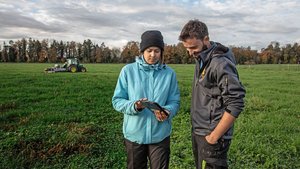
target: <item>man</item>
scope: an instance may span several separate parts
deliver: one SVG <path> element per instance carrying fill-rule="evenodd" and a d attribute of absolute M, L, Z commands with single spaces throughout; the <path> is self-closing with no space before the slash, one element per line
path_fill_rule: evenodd
<path fill-rule="evenodd" d="M 233 125 L 235 120 L 243 109 L 244 105 L 245 90 L 239 79 L 238 73 L 235 64 L 235 60 L 233 54 L 230 49 L 222 45 L 222 44 L 210 41 L 208 31 L 206 24 L 196 19 L 194 20 L 190 20 L 183 28 L 179 37 L 190 56 L 195 57 L 196 63 L 192 91 L 191 115 L 192 123 L 192 138 L 193 152 L 195 159 L 195 164 L 197 169 L 207 168 L 212 168 L 217 169 L 222 168 L 228 168 L 227 159 L 227 153 L 229 149 L 231 139 L 233 135 Z"/>

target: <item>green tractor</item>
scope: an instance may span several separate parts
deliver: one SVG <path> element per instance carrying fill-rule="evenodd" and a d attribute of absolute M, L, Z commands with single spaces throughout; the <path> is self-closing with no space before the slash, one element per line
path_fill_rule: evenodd
<path fill-rule="evenodd" d="M 61 72 L 73 72 L 71 73 L 80 72 L 85 72 L 88 70 L 81 64 L 80 64 L 78 59 L 76 58 L 70 58 L 68 59 L 67 59 L 65 63 L 61 66 L 57 64 L 54 65 L 54 67 L 44 69 L 46 70 L 44 71 L 50 73 Z"/>
<path fill-rule="evenodd" d="M 85 72 L 88 70 L 81 64 L 80 64 L 78 59 L 76 58 L 69 58 L 71 59 L 67 59 L 67 60 L 63 65 L 62 67 L 67 69 L 68 72 L 73 72 L 71 73 L 80 72 Z"/>

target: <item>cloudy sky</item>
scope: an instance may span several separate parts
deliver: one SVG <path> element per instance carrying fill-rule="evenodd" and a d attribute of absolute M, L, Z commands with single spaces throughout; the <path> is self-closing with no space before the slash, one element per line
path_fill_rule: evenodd
<path fill-rule="evenodd" d="M 85 0 L 0 0 L 0 46 L 4 41 L 13 40 L 19 40 L 22 38 L 44 39 L 82 42 L 87 39 L 91 39 L 92 42 L 100 44 L 104 42 L 106 46 L 122 48 L 129 41 L 140 41 L 140 36 L 145 30 L 152 29 L 157 29 L 161 31 L 167 44 L 177 44 L 179 34 L 183 25 L 190 19 L 198 19 L 206 23 L 208 27 L 211 40 L 220 42 L 226 45 L 243 46 L 258 50 L 265 47 L 273 41 L 276 41 L 283 45 L 290 43 L 300 42 L 300 0 Z"/>

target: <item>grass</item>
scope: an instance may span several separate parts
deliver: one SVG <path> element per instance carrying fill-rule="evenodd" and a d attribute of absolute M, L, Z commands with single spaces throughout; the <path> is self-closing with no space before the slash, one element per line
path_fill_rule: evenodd
<path fill-rule="evenodd" d="M 89 72 L 83 73 L 62 73 L 44 74 L 43 69 L 53 65 L 45 64 L 28 64 L 0 63 L 0 168 L 6 169 L 15 168 L 70 168 L 74 169 L 91 168 L 125 168 L 126 157 L 124 151 L 122 129 L 122 114 L 112 110 L 111 99 L 118 75 L 123 65 L 117 64 L 85 64 Z M 235 123 L 235 134 L 229 154 L 229 163 L 231 169 L 263 169 L 300 168 L 300 108 L 300 77 L 300 69 L 298 65 L 256 65 L 246 66 L 238 66 L 241 79 L 247 91 L 245 109 Z M 178 169 L 195 168 L 191 146 L 191 127 L 189 114 L 191 94 L 191 85 L 194 65 L 169 65 L 176 71 L 179 83 L 181 95 L 181 106 L 180 111 L 173 121 L 173 132 L 171 138 L 171 155 L 170 168 Z"/>

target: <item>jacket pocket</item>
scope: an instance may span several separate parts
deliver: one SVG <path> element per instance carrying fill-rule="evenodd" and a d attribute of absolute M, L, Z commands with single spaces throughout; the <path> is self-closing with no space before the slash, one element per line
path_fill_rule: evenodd
<path fill-rule="evenodd" d="M 224 94 L 228 94 L 229 93 L 228 89 L 229 91 L 228 82 L 228 76 L 225 76 L 224 81 Z"/>
<path fill-rule="evenodd" d="M 220 145 L 219 140 L 217 143 L 213 144 L 208 143 L 206 139 L 205 140 L 205 136 L 203 137 L 202 137 L 204 144 L 205 145 L 202 150 L 202 154 L 207 158 L 216 158 L 218 156 L 218 152 L 221 148 L 221 143 Z"/>

